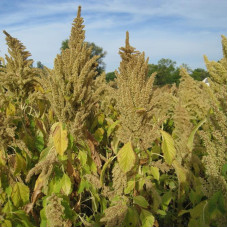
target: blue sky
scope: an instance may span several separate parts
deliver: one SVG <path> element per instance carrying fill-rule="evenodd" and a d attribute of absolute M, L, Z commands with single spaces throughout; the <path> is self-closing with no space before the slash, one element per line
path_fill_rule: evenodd
<path fill-rule="evenodd" d="M 13 36 L 21 40 L 26 47 L 30 51 L 35 62 L 40 61 L 48 67 L 52 67 L 56 54 L 60 52 L 61 43 L 64 39 L 69 38 L 72 22 L 76 15 L 78 6 L 82 5 L 82 14 L 86 31 L 86 41 L 93 42 L 107 51 L 107 55 L 104 60 L 106 64 L 106 72 L 113 71 L 118 68 L 120 60 L 118 53 L 120 47 L 124 45 L 125 39 L 125 32 L 128 30 L 130 34 L 130 44 L 140 51 L 145 51 L 146 56 L 150 58 L 149 62 L 156 64 L 159 59 L 164 58 L 169 58 L 177 62 L 177 66 L 186 63 L 193 69 L 198 67 L 205 68 L 203 57 L 204 53 L 212 60 L 218 60 L 222 57 L 221 40 L 221 35 L 227 33 L 227 0 L 19 0 L 0 0 L 0 31 L 5 30 Z M 4 56 L 7 51 L 4 34 L 0 32 L 0 56 Z"/>

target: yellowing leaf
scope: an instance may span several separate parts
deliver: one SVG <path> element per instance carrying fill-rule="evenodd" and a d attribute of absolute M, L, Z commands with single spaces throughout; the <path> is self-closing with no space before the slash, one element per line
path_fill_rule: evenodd
<path fill-rule="evenodd" d="M 103 138 L 104 133 L 104 129 L 103 128 L 99 128 L 95 131 L 94 135 L 95 139 L 99 142 L 101 142 Z"/>
<path fill-rule="evenodd" d="M 71 181 L 68 175 L 66 174 L 64 174 L 61 181 L 62 183 L 62 188 L 61 188 L 63 192 L 67 195 L 68 195 L 70 194 L 72 190 L 72 186 Z"/>
<path fill-rule="evenodd" d="M 63 156 L 68 146 L 68 141 L 67 132 L 64 128 L 63 130 L 63 126 L 61 122 L 58 122 L 56 126 L 53 131 L 52 135 L 54 144 L 56 150 L 59 155 Z"/>
<path fill-rule="evenodd" d="M 117 155 L 117 159 L 119 163 L 120 167 L 122 170 L 122 171 L 126 173 L 132 169 L 135 164 L 136 159 L 136 155 L 132 147 L 131 142 L 128 142 L 121 148 Z"/>
<path fill-rule="evenodd" d="M 39 85 L 35 85 L 34 87 L 35 91 L 43 93 L 45 93 L 43 88 Z"/>
<path fill-rule="evenodd" d="M 159 169 L 156 167 L 151 167 L 150 169 L 152 174 L 155 179 L 159 181 L 160 173 L 159 174 Z"/>
<path fill-rule="evenodd" d="M 54 114 L 52 109 L 49 109 L 48 114 L 48 120 L 51 122 L 53 122 L 54 118 Z"/>
<path fill-rule="evenodd" d="M 176 150 L 174 146 L 174 142 L 172 136 L 166 132 L 161 130 L 162 138 L 162 149 L 164 156 L 165 160 L 167 163 L 167 164 L 171 165 L 173 160 L 174 159 L 176 154 Z"/>
<path fill-rule="evenodd" d="M 102 125 L 104 121 L 105 117 L 106 116 L 102 113 L 100 114 L 99 114 L 97 118 L 99 125 Z"/>
<path fill-rule="evenodd" d="M 176 161 L 173 162 L 173 168 L 174 166 L 178 179 L 179 183 L 185 183 L 187 179 L 187 171 L 183 168 L 185 167 L 183 167 Z"/>
<path fill-rule="evenodd" d="M 179 184 L 178 194 L 178 198 L 179 197 L 185 193 L 185 188 L 188 187 L 187 176 L 188 173 L 186 169 L 180 165 L 177 161 L 174 161 L 173 163 L 173 167 L 174 167 L 176 172 Z"/>
<path fill-rule="evenodd" d="M 0 167 L 1 165 L 4 166 L 6 162 L 5 161 L 5 153 L 3 149 L 1 150 L 0 148 Z"/>
<path fill-rule="evenodd" d="M 41 189 L 44 184 L 45 178 L 45 173 L 41 172 L 35 183 L 34 190 L 35 192 L 37 189 Z"/>
<path fill-rule="evenodd" d="M 19 154 L 17 152 L 16 156 L 16 160 L 14 169 L 14 173 L 15 175 L 19 173 L 23 170 L 24 170 L 26 166 L 26 162 L 24 158 Z"/>
<path fill-rule="evenodd" d="M 16 111 L 16 110 L 15 106 L 11 103 L 9 103 L 8 107 L 6 109 L 6 116 L 11 116 L 15 115 Z"/>
<path fill-rule="evenodd" d="M 28 204 L 29 198 L 29 188 L 25 185 L 23 183 L 17 182 L 13 187 L 13 189 L 11 195 L 11 196 L 13 203 L 16 207 L 20 207 L 26 204 L 27 202 Z"/>

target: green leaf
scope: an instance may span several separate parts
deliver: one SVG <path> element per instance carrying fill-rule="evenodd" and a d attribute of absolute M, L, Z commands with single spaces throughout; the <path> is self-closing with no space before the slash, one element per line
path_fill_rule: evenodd
<path fill-rule="evenodd" d="M 107 131 L 107 136 L 109 137 L 119 123 L 121 121 L 118 120 L 116 121 L 110 125 Z"/>
<path fill-rule="evenodd" d="M 40 131 L 39 130 L 38 134 L 35 139 L 35 145 L 36 149 L 40 152 L 44 149 L 44 137 L 42 132 Z"/>
<path fill-rule="evenodd" d="M 102 113 L 100 114 L 99 114 L 97 118 L 99 125 L 102 125 L 104 121 L 105 117 L 106 116 Z"/>
<path fill-rule="evenodd" d="M 26 211 L 20 210 L 16 211 L 13 212 L 14 216 L 16 216 L 20 220 L 24 227 L 31 227 L 35 226 L 29 221 L 29 218 L 25 212 Z"/>
<path fill-rule="evenodd" d="M 61 181 L 62 185 L 62 192 L 63 190 L 64 194 L 69 195 L 72 191 L 72 186 L 71 181 L 68 175 L 66 174 L 64 174 Z"/>
<path fill-rule="evenodd" d="M 10 214 L 13 210 L 13 206 L 11 201 L 9 199 L 8 202 L 7 202 L 2 210 L 2 212 L 6 214 Z"/>
<path fill-rule="evenodd" d="M 202 214 L 206 212 L 205 207 L 206 209 L 207 204 L 207 200 L 203 201 L 201 201 L 197 206 L 190 210 L 189 209 L 192 218 L 199 218 Z"/>
<path fill-rule="evenodd" d="M 12 192 L 12 188 L 13 187 L 9 186 L 5 189 L 5 193 L 6 193 L 9 198 Z"/>
<path fill-rule="evenodd" d="M 4 220 L 4 222 L 0 225 L 3 227 L 12 227 L 12 224 L 10 220 Z"/>
<path fill-rule="evenodd" d="M 226 211 L 225 202 L 223 195 L 221 191 L 216 192 L 209 200 L 208 203 L 208 212 L 209 212 L 211 217 L 216 215 L 219 212 L 223 214 L 225 214 Z"/>
<path fill-rule="evenodd" d="M 188 140 L 187 145 L 187 146 L 191 152 L 193 149 L 193 145 L 194 137 L 198 129 L 205 123 L 207 119 L 205 118 L 199 122 L 195 127 L 191 133 Z"/>
<path fill-rule="evenodd" d="M 49 153 L 52 147 L 50 146 L 46 148 L 40 153 L 40 155 L 39 162 L 43 160 L 45 160 L 45 159 Z"/>
<path fill-rule="evenodd" d="M 142 224 L 143 227 L 153 227 L 155 219 L 154 218 L 154 217 L 151 212 L 150 212 L 146 210 L 142 209 L 141 212 L 140 217 Z"/>
<path fill-rule="evenodd" d="M 127 186 L 124 190 L 124 193 L 127 194 L 128 194 L 134 189 L 135 185 L 135 181 L 133 180 L 131 180 L 127 182 Z"/>
<path fill-rule="evenodd" d="M 141 207 L 146 208 L 150 205 L 149 204 L 146 199 L 142 196 L 138 195 L 140 196 L 137 196 L 133 197 L 133 201 L 135 205 L 136 204 L 140 206 Z"/>
<path fill-rule="evenodd" d="M 117 155 L 117 159 L 119 163 L 121 170 L 126 173 L 132 169 L 135 164 L 136 159 L 136 155 L 132 147 L 131 142 L 128 142 L 120 149 Z"/>
<path fill-rule="evenodd" d="M 82 179 L 79 185 L 78 190 L 78 192 L 77 190 L 78 194 L 82 193 L 84 190 L 85 189 L 89 187 L 89 185 L 87 181 Z"/>
<path fill-rule="evenodd" d="M 52 134 L 54 145 L 58 154 L 61 156 L 63 156 L 68 146 L 68 141 L 67 132 L 64 128 L 63 130 L 63 124 L 61 122 L 57 122 L 59 123 L 55 124 L 55 128 L 53 130 Z"/>
<path fill-rule="evenodd" d="M 227 163 L 223 165 L 222 168 L 221 172 L 222 176 L 226 177 L 224 178 L 227 179 Z"/>
<path fill-rule="evenodd" d="M 47 220 L 45 210 L 45 208 L 43 208 L 40 212 L 40 216 L 41 220 L 40 227 L 47 227 Z"/>
<path fill-rule="evenodd" d="M 172 193 L 171 191 L 167 192 L 162 196 L 162 209 L 166 211 L 167 210 L 170 203 L 172 199 L 173 198 Z"/>
<path fill-rule="evenodd" d="M 154 166 L 150 167 L 151 173 L 155 179 L 159 181 L 160 176 L 159 169 L 156 167 L 152 167 Z"/>
<path fill-rule="evenodd" d="M 141 191 L 143 190 L 143 187 L 146 181 L 146 179 L 144 178 L 140 178 L 140 180 L 138 182 L 138 190 Z"/>
<path fill-rule="evenodd" d="M 95 131 L 94 135 L 95 139 L 99 142 L 101 142 L 103 138 L 104 134 L 104 129 L 103 128 L 99 128 Z"/>
<path fill-rule="evenodd" d="M 172 164 L 173 159 L 174 159 L 176 154 L 176 150 L 174 146 L 174 142 L 172 136 L 166 132 L 161 130 L 162 138 L 162 149 L 166 163 L 170 165 Z"/>
<path fill-rule="evenodd" d="M 28 187 L 22 183 L 18 182 L 13 186 L 13 189 L 11 195 L 12 200 L 14 205 L 17 207 L 23 206 L 24 205 L 29 202 L 29 192 L 30 192 Z"/>
<path fill-rule="evenodd" d="M 104 178 L 105 172 L 107 168 L 112 161 L 116 156 L 114 156 L 110 158 L 109 157 L 108 162 L 107 160 L 103 167 L 100 175 L 100 182 L 103 187 L 104 182 Z"/>
<path fill-rule="evenodd" d="M 162 210 L 158 209 L 156 213 L 161 215 L 164 216 L 167 214 L 164 210 Z"/>
<path fill-rule="evenodd" d="M 78 159 L 79 159 L 82 166 L 86 165 L 87 159 L 87 153 L 85 151 L 81 151 L 81 149 L 78 154 Z"/>
<path fill-rule="evenodd" d="M 190 213 L 191 210 L 181 210 L 180 212 L 179 210 L 178 216 L 181 216 L 187 213 Z"/>
<path fill-rule="evenodd" d="M 203 195 L 200 188 L 197 188 L 197 189 L 195 192 L 192 188 L 189 194 L 189 198 L 191 202 L 193 205 L 194 206 L 198 204 L 198 202 L 199 204 L 201 200 L 203 196 Z"/>
<path fill-rule="evenodd" d="M 128 207 L 128 209 L 124 222 L 123 226 L 126 227 L 135 227 L 139 225 L 139 215 L 137 209 L 134 207 Z"/>

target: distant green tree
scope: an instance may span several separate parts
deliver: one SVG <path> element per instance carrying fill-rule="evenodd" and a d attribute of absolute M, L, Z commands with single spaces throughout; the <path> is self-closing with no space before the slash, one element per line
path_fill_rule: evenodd
<path fill-rule="evenodd" d="M 192 72 L 192 69 L 188 66 L 189 65 L 184 63 L 180 66 L 186 69 L 189 74 L 193 73 Z"/>
<path fill-rule="evenodd" d="M 110 81 L 114 81 L 114 80 L 116 77 L 115 72 L 110 72 L 106 74 L 106 81 L 109 82 Z"/>
<path fill-rule="evenodd" d="M 153 64 L 149 64 L 148 76 L 149 76 L 154 72 L 158 73 L 157 74 L 155 78 L 154 85 L 163 86 L 167 84 L 172 84 L 174 83 L 179 84 L 180 75 L 179 74 L 180 69 L 176 67 L 176 62 L 169 59 L 167 59 L 161 58 L 163 59 L 159 60 L 157 65 Z"/>
<path fill-rule="evenodd" d="M 44 69 L 44 65 L 40 62 L 42 61 L 38 61 L 37 64 L 37 68 L 42 69 Z"/>
<path fill-rule="evenodd" d="M 103 60 L 107 53 L 106 51 L 103 51 L 103 48 L 98 46 L 94 43 L 86 42 L 88 47 L 92 47 L 91 57 L 96 56 L 94 55 L 98 55 L 101 57 L 96 61 L 98 61 L 98 65 L 97 69 L 99 75 L 100 74 L 105 70 L 105 64 Z M 67 39 L 63 41 L 62 40 L 61 50 L 64 50 L 70 47 L 68 45 L 69 40 Z"/>
<path fill-rule="evenodd" d="M 195 68 L 197 69 L 193 70 L 191 74 L 190 73 L 191 77 L 192 77 L 196 80 L 201 81 L 208 77 L 209 77 L 209 73 L 205 70 L 201 68 Z"/>

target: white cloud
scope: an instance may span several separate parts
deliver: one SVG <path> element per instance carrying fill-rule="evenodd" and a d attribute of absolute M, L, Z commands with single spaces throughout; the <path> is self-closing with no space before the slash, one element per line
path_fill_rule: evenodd
<path fill-rule="evenodd" d="M 42 1 L 31 1 L 17 1 L 18 7 L 17 12 L 9 11 L 6 10 L 1 16 L 0 26 L 5 29 L 13 36 L 21 40 L 32 54 L 35 61 L 40 61 L 52 68 L 54 59 L 59 50 L 62 40 L 66 39 L 70 33 L 70 29 L 73 19 L 76 15 L 78 5 L 82 5 L 82 15 L 85 20 L 87 41 L 94 42 L 108 52 L 105 62 L 107 63 L 107 71 L 111 71 L 118 68 L 120 59 L 118 53 L 118 48 L 124 45 L 125 33 L 126 29 L 130 31 L 131 44 L 141 51 L 146 51 L 146 56 L 150 56 L 150 62 L 155 62 L 163 57 L 175 60 L 180 64 L 184 62 L 193 67 L 204 67 L 202 54 L 207 54 L 209 58 L 217 60 L 221 57 L 220 33 L 225 33 L 226 29 L 226 0 L 193 0 L 189 1 L 183 0 L 124 0 L 106 0 L 98 1 L 94 0 Z M 6 53 L 7 47 L 2 45 L 0 55 Z M 4 36 L 0 33 L 0 42 L 4 44 Z M 164 22 L 160 19 L 166 19 Z"/>

